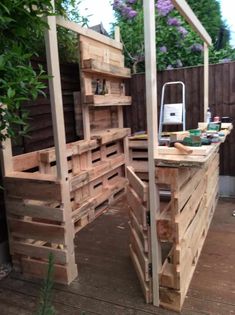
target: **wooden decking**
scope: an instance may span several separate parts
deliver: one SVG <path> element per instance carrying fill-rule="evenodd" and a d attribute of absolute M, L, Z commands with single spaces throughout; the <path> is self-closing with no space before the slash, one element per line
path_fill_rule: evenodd
<path fill-rule="evenodd" d="M 53 295 L 54 305 L 59 315 L 81 315 L 83 310 L 84 315 L 98 314 L 103 315 L 148 315 L 152 314 L 165 315 L 171 315 L 175 313 L 145 304 L 137 277 L 132 267 L 128 251 L 128 240 L 129 236 L 127 208 L 126 200 L 122 200 L 114 206 L 105 214 L 89 225 L 76 236 L 76 258 L 79 268 L 78 272 L 79 276 L 70 286 L 55 285 Z M 220 200 L 190 287 L 183 309 L 182 314 L 187 315 L 209 314 L 214 315 L 235 315 L 235 219 L 232 215 L 235 205 L 234 200 Z M 0 282 L 0 315 L 33 315 L 38 299 L 41 282 L 31 278 L 23 278 L 20 274 L 12 273 Z"/>

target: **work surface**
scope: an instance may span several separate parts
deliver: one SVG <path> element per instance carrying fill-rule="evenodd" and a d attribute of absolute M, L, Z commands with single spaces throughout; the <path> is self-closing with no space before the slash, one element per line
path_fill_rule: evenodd
<path fill-rule="evenodd" d="M 79 277 L 69 286 L 56 285 L 53 292 L 53 303 L 59 315 L 99 315 L 148 315 L 152 314 L 165 315 L 171 315 L 175 313 L 145 304 L 137 277 L 133 269 L 128 252 L 129 233 L 128 223 L 127 204 L 124 198 L 105 214 L 89 225 L 76 236 L 76 258 L 79 270 Z M 208 235 L 184 304 L 182 315 L 189 315 L 208 314 L 215 315 L 235 315 L 235 217 L 231 216 L 234 209 L 234 200 L 227 199 L 219 201 Z M 20 274 L 12 273 L 9 277 L 0 281 L 0 315 L 34 315 L 35 306 L 39 296 L 40 282 L 31 278 L 23 278 Z"/>

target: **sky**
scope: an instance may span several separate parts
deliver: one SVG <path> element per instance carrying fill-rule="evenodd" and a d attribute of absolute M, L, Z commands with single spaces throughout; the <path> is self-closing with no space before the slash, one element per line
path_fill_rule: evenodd
<path fill-rule="evenodd" d="M 112 23 L 114 19 L 112 7 L 110 3 L 114 1 L 111 0 L 82 0 L 80 5 L 81 15 L 86 15 L 84 16 L 91 15 L 88 20 L 90 21 L 89 26 L 93 26 L 102 22 L 106 30 L 109 31 L 111 27 L 111 23 Z M 231 32 L 231 44 L 235 47 L 235 0 L 220 0 L 222 13 L 224 19 L 227 23 L 230 28 Z"/>
<path fill-rule="evenodd" d="M 220 0 L 222 13 L 224 19 L 227 23 L 230 28 L 231 32 L 231 43 L 234 48 L 235 46 L 235 1 L 233 0 Z"/>
<path fill-rule="evenodd" d="M 82 0 L 80 5 L 79 6 L 81 15 L 85 16 L 90 15 L 89 20 L 89 26 L 93 26 L 99 24 L 102 22 L 104 27 L 108 32 L 111 28 L 111 24 L 114 20 L 113 12 L 111 4 L 114 1 L 108 0 Z"/>

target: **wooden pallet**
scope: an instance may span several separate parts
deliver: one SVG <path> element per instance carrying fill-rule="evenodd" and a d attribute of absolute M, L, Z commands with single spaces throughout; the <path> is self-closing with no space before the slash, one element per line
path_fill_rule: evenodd
<path fill-rule="evenodd" d="M 66 150 L 68 173 L 68 186 L 70 194 L 70 209 L 65 208 L 62 201 L 62 187 L 56 176 L 56 158 L 55 149 L 51 148 L 14 157 L 13 162 L 14 172 L 5 177 L 5 184 L 7 215 L 10 237 L 10 249 L 13 261 L 14 267 L 22 272 L 42 278 L 46 275 L 49 251 L 53 253 L 55 258 L 55 282 L 70 283 L 73 278 L 67 264 L 71 255 L 66 248 L 67 242 L 67 231 L 65 227 L 66 218 L 65 211 L 71 211 L 71 222 L 74 227 L 75 234 L 106 210 L 108 206 L 120 198 L 126 191 L 127 181 L 125 177 L 125 168 L 126 158 L 124 154 L 124 141 L 130 129 L 113 129 L 94 134 L 92 140 L 82 140 L 68 144 Z"/>
<path fill-rule="evenodd" d="M 180 311 L 182 307 L 187 291 L 204 243 L 205 239 L 216 205 L 218 192 L 219 166 L 219 158 L 218 153 L 214 152 L 206 163 L 201 168 L 189 167 L 176 167 L 172 168 L 166 167 L 156 167 L 156 183 L 159 187 L 160 197 L 160 215 L 156 222 L 158 234 L 157 236 L 161 243 L 162 252 L 164 261 L 162 267 L 159 277 L 160 287 L 160 304 L 164 307 L 176 311 Z M 143 147 L 143 140 L 131 141 L 130 150 L 130 154 L 131 158 L 130 163 L 134 167 L 128 167 L 127 177 L 129 181 L 128 195 L 128 201 L 131 208 L 130 214 L 131 230 L 131 238 L 130 242 L 131 252 L 131 256 L 147 302 L 151 301 L 152 297 L 151 284 L 151 276 L 146 275 L 147 263 L 151 265 L 151 257 L 148 252 L 150 247 L 151 241 L 149 230 L 150 230 L 148 217 L 149 213 L 148 208 L 148 182 L 147 163 L 147 153 L 145 142 Z"/>

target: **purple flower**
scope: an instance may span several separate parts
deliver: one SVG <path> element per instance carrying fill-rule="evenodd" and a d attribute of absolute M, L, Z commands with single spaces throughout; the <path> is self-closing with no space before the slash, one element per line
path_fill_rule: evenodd
<path fill-rule="evenodd" d="M 129 13 L 133 10 L 132 9 L 130 6 L 123 6 L 122 10 L 121 11 L 121 12 L 124 17 L 128 17 Z"/>
<path fill-rule="evenodd" d="M 233 61 L 229 58 L 225 58 L 218 61 L 221 63 L 227 63 Z"/>
<path fill-rule="evenodd" d="M 171 70 L 175 68 L 171 65 L 168 65 L 166 69 L 169 70 Z"/>
<path fill-rule="evenodd" d="M 172 4 L 171 0 L 158 0 L 156 5 L 158 12 L 160 16 L 166 16 L 174 9 L 174 5 Z"/>
<path fill-rule="evenodd" d="M 159 48 L 160 52 L 165 53 L 167 52 L 167 47 L 166 46 L 162 46 Z"/>
<path fill-rule="evenodd" d="M 122 4 L 120 0 L 114 0 L 113 5 L 113 9 L 116 10 L 120 10 L 122 6 Z"/>
<path fill-rule="evenodd" d="M 133 19 L 137 14 L 138 13 L 134 10 L 131 10 L 128 14 L 128 16 L 126 16 L 130 19 Z"/>
<path fill-rule="evenodd" d="M 193 44 L 190 48 L 190 50 L 193 52 L 202 52 L 203 50 L 203 46 L 201 44 L 197 43 Z"/>
<path fill-rule="evenodd" d="M 137 0 L 127 0 L 127 3 L 131 4 L 135 4 Z"/>
<path fill-rule="evenodd" d="M 175 17 L 171 18 L 169 17 L 167 21 L 167 24 L 170 26 L 180 26 L 181 25 L 181 21 L 177 18 Z"/>
<path fill-rule="evenodd" d="M 188 34 L 188 31 L 182 26 L 181 26 L 177 27 L 177 28 L 179 32 L 183 38 Z"/>

